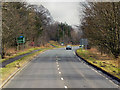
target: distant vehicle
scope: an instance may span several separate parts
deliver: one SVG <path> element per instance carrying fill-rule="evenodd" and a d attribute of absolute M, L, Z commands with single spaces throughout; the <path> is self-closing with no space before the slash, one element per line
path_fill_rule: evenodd
<path fill-rule="evenodd" d="M 83 48 L 85 46 L 83 45 L 79 45 L 79 48 Z"/>
<path fill-rule="evenodd" d="M 65 44 L 61 43 L 62 46 Z"/>
<path fill-rule="evenodd" d="M 64 42 L 61 42 L 61 45 L 64 46 Z"/>
<path fill-rule="evenodd" d="M 66 50 L 72 50 L 72 46 L 68 45 L 66 46 Z"/>
<path fill-rule="evenodd" d="M 79 48 L 89 49 L 91 49 L 90 45 L 87 45 L 86 48 L 85 47 L 85 45 L 79 45 Z"/>

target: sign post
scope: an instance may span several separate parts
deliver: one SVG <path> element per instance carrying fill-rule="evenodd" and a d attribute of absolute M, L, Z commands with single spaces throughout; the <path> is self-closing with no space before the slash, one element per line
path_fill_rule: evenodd
<path fill-rule="evenodd" d="M 80 39 L 80 44 L 82 47 L 83 50 L 83 46 L 87 51 L 88 41 L 87 39 L 86 39 Z"/>
<path fill-rule="evenodd" d="M 20 45 L 22 44 L 23 45 L 23 49 L 24 49 L 25 37 L 23 36 L 19 36 L 17 39 L 18 48 L 20 51 Z"/>

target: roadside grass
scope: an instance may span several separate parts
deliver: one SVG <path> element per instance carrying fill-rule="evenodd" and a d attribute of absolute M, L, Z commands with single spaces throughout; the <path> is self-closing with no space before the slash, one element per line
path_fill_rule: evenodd
<path fill-rule="evenodd" d="M 17 54 L 4 59 L 1 59 L 0 62 L 3 62 L 10 59 L 15 57 L 18 56 L 31 52 L 35 50 L 41 49 L 41 47 L 33 47 L 35 48 L 31 48 L 25 51 L 19 52 Z"/>
<path fill-rule="evenodd" d="M 49 44 L 50 44 L 56 47 L 57 48 L 61 48 L 66 46 L 62 46 L 56 41 L 50 41 Z"/>
<path fill-rule="evenodd" d="M 23 67 L 25 64 L 32 60 L 33 60 L 33 58 L 42 52 L 49 49 L 54 49 L 52 48 L 42 48 L 41 50 L 26 56 L 22 57 L 22 58 L 11 63 L 7 65 L 3 68 L 0 68 L 1 78 L 1 82 L 3 82 L 14 72 L 19 68 Z"/>
<path fill-rule="evenodd" d="M 23 51 L 24 50 L 20 51 L 19 51 L 15 54 L 6 58 L 0 60 L 0 63 L 15 57 L 28 53 L 33 51 L 36 50 L 43 48 L 49 47 L 53 48 L 52 47 L 50 44 L 54 45 L 56 48 L 60 48 L 64 46 L 60 46 L 60 44 L 59 43 L 54 41 L 51 41 L 44 46 L 38 47 L 34 47 L 27 49 Z"/>
<path fill-rule="evenodd" d="M 64 46 L 60 46 L 60 44 L 58 42 L 52 41 L 49 43 L 48 43 L 44 46 L 39 47 L 35 47 L 27 49 L 26 49 L 23 51 L 18 51 L 15 55 L 11 56 L 10 56 L 7 58 L 0 60 L 0 62 L 3 62 L 10 59 L 10 58 L 14 58 L 14 57 L 28 53 L 33 51 L 36 50 L 40 49 L 40 51 L 35 52 L 31 54 L 25 56 L 20 59 L 13 62 L 9 64 L 2 68 L 0 68 L 1 78 L 1 82 L 3 82 L 14 72 L 20 68 L 22 68 L 25 64 L 34 59 L 34 57 L 35 57 L 42 52 L 46 50 L 57 48 L 60 48 Z M 54 44 L 56 47 L 51 46 L 50 44 Z"/>
<path fill-rule="evenodd" d="M 120 68 L 118 63 L 120 62 L 120 58 L 117 59 L 117 60 L 110 57 L 103 55 L 105 56 L 100 56 L 100 54 L 96 53 L 94 53 L 88 50 L 84 50 L 78 49 L 77 52 L 78 55 L 86 60 L 92 64 L 97 66 L 98 67 L 111 74 L 119 78 L 120 80 Z"/>

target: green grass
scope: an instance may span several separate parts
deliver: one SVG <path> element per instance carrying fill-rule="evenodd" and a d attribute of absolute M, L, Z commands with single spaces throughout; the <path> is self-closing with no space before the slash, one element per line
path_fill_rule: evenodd
<path fill-rule="evenodd" d="M 8 58 L 7 58 L 0 60 L 0 62 L 3 62 L 10 59 L 15 57 L 18 56 L 28 53 L 32 51 L 40 49 L 41 48 L 31 48 L 26 51 L 20 52 L 19 52 L 15 55 L 11 56 Z"/>
<path fill-rule="evenodd" d="M 119 76 L 120 72 L 120 68 L 114 66 L 116 65 L 113 64 L 106 63 L 111 61 L 109 61 L 105 60 L 107 61 L 97 60 L 95 55 L 94 54 L 89 52 L 86 50 L 84 50 L 78 49 L 77 52 L 78 55 L 86 60 L 90 63 L 93 64 L 107 72 L 119 78 L 120 80 L 120 74 Z M 92 56 L 92 57 L 91 58 L 91 56 Z"/>

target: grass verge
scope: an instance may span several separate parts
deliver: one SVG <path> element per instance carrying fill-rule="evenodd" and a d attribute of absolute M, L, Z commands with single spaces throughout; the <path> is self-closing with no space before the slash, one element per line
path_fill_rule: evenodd
<path fill-rule="evenodd" d="M 22 52 L 18 52 L 17 54 L 4 59 L 0 60 L 0 62 L 3 62 L 12 58 L 25 54 L 31 52 L 35 50 L 42 49 L 39 47 L 34 47 L 36 48 L 31 48 L 27 50 Z"/>
<path fill-rule="evenodd" d="M 111 59 L 113 60 L 107 60 L 101 59 L 103 60 L 98 59 L 97 55 L 89 51 L 85 50 L 78 49 L 76 52 L 78 55 L 86 60 L 90 63 L 98 67 L 107 72 L 120 79 L 120 69 L 119 65 L 118 65 L 114 62 L 117 62 L 117 64 L 120 60 L 120 59 L 116 60 Z"/>

